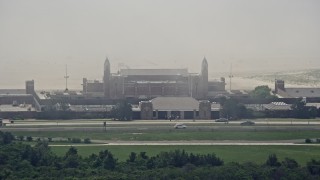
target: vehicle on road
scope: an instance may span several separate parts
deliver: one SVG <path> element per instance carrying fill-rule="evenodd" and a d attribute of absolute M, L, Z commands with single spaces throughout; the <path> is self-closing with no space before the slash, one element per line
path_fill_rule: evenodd
<path fill-rule="evenodd" d="M 218 118 L 220 119 L 216 119 L 215 122 L 228 122 L 228 119 L 224 118 Z"/>
<path fill-rule="evenodd" d="M 181 123 L 176 123 L 178 124 L 175 124 L 174 128 L 177 129 L 186 129 L 187 126 L 185 124 Z"/>
<path fill-rule="evenodd" d="M 252 121 L 246 121 L 239 124 L 241 125 L 250 126 L 250 125 L 254 125 L 256 123 Z"/>

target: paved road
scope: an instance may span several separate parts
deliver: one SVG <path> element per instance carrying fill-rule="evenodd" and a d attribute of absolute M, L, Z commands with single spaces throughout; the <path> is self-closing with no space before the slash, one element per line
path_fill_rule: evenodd
<path fill-rule="evenodd" d="M 115 131 L 140 131 L 144 132 L 157 131 L 170 131 L 174 130 L 173 127 L 176 123 L 184 123 L 187 125 L 187 129 L 180 129 L 175 131 L 235 131 L 233 130 L 242 131 L 284 131 L 288 130 L 292 131 L 299 130 L 320 130 L 320 121 L 311 121 L 309 122 L 304 120 L 302 121 L 296 120 L 292 122 L 289 121 L 260 120 L 255 121 L 255 126 L 240 126 L 240 123 L 245 121 L 231 121 L 227 124 L 219 122 L 215 122 L 212 120 L 179 120 L 175 121 L 161 120 L 147 120 L 125 121 L 107 121 L 106 132 Z M 103 125 L 104 120 L 42 120 L 25 120 L 23 121 L 16 121 L 12 124 L 9 124 L 5 127 L 0 127 L 0 130 L 5 131 L 71 131 L 94 132 L 104 131 L 105 129 Z"/>
<path fill-rule="evenodd" d="M 41 120 L 37 121 L 33 120 L 34 121 L 16 121 L 15 123 L 11 124 L 7 124 L 8 127 L 32 126 L 102 126 L 104 121 L 102 120 L 91 120 L 93 121 L 87 120 L 59 120 L 45 121 Z M 174 125 L 175 123 L 196 124 L 203 125 L 207 124 L 218 125 L 222 125 L 226 123 L 221 122 L 215 122 L 212 120 L 198 120 L 194 121 L 190 120 L 179 120 L 175 121 L 161 120 L 138 120 L 136 121 L 106 121 L 108 126 L 109 125 L 159 125 L 169 124 Z M 254 121 L 256 125 L 320 125 L 320 121 L 301 121 L 299 120 L 289 121 L 257 120 L 259 121 Z M 230 121 L 229 124 L 232 125 L 240 125 L 240 123 L 245 122 L 242 120 L 240 121 Z"/>
<path fill-rule="evenodd" d="M 184 145 L 188 145 L 193 146 L 197 145 L 202 146 L 209 146 L 207 145 L 214 146 L 319 146 L 320 148 L 320 144 L 306 144 L 288 143 L 284 143 L 278 142 L 280 143 L 272 142 L 262 142 L 264 143 L 258 142 L 251 142 L 253 143 L 247 142 L 192 142 L 188 141 L 178 142 L 172 142 L 168 141 L 162 142 L 161 141 L 157 142 L 129 142 L 123 141 L 125 142 L 114 142 L 99 144 L 84 144 L 56 145 L 51 145 L 49 146 L 58 147 L 81 146 L 120 146 L 118 145 L 125 146 L 146 146 L 144 145 L 153 146 L 165 146 L 180 145 L 178 146 Z"/>
<path fill-rule="evenodd" d="M 164 132 L 173 131 L 182 131 L 186 132 L 197 131 L 255 131 L 253 132 L 262 131 L 302 131 L 309 130 L 316 131 L 314 130 L 320 131 L 320 126 L 307 125 L 285 126 L 257 126 L 259 125 L 251 126 L 194 126 L 188 125 L 187 129 L 174 129 L 173 126 L 146 126 L 140 125 L 142 126 L 129 126 L 111 127 L 109 126 L 106 128 L 106 133 L 111 132 L 121 132 L 119 131 L 128 132 L 145 132 L 160 131 Z M 70 126 L 70 127 L 57 126 L 55 127 L 12 127 L 0 128 L 1 131 L 33 131 L 37 132 L 46 131 L 56 132 L 63 131 L 69 131 L 92 132 L 100 132 L 105 131 L 104 127 L 74 127 Z"/>

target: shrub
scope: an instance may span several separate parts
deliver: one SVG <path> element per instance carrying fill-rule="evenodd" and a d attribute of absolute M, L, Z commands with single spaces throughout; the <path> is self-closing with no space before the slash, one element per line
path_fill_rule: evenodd
<path fill-rule="evenodd" d="M 72 138 L 71 141 L 73 143 L 81 143 L 81 139 L 79 138 Z"/>
<path fill-rule="evenodd" d="M 91 140 L 89 138 L 85 138 L 84 141 L 84 143 L 89 144 L 91 143 Z"/>
<path fill-rule="evenodd" d="M 0 130 L 0 144 L 9 144 L 16 138 L 9 132 L 1 132 Z"/>
<path fill-rule="evenodd" d="M 320 175 L 320 161 L 318 161 L 313 159 L 309 162 L 307 162 L 307 168 L 312 175 Z"/>
<path fill-rule="evenodd" d="M 34 139 L 30 136 L 27 136 L 26 140 L 28 141 L 32 141 Z"/>
<path fill-rule="evenodd" d="M 305 138 L 305 143 L 312 143 L 312 140 L 308 138 L 306 140 Z"/>
<path fill-rule="evenodd" d="M 24 117 L 22 116 L 16 116 L 11 119 L 15 120 L 24 120 Z"/>
<path fill-rule="evenodd" d="M 285 158 L 282 162 L 282 165 L 287 168 L 292 169 L 300 167 L 299 166 L 299 164 L 293 159 L 289 158 Z"/>
<path fill-rule="evenodd" d="M 19 141 L 23 141 L 24 140 L 24 136 L 20 136 L 22 135 L 18 136 L 17 138 Z"/>
<path fill-rule="evenodd" d="M 266 165 L 269 166 L 273 167 L 277 167 L 281 165 L 278 161 L 277 156 L 274 154 L 270 154 L 266 162 Z"/>

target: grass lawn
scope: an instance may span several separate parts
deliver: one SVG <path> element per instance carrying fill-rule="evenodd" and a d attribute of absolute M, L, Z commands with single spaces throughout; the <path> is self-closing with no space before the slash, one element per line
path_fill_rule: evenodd
<path fill-rule="evenodd" d="M 11 132 L 18 137 L 19 135 L 37 137 L 47 137 L 80 138 L 89 138 L 92 140 L 122 140 L 131 141 L 129 140 L 138 141 L 150 141 L 173 140 L 251 140 L 256 141 L 279 140 L 301 139 L 312 138 L 320 138 L 320 131 L 313 130 L 293 131 L 294 130 L 286 131 L 195 131 L 174 130 L 166 131 L 133 131 L 105 132 L 95 132 L 73 131 L 63 131 L 59 132 L 49 131 L 27 131 Z"/>
<path fill-rule="evenodd" d="M 98 146 L 90 147 L 75 147 L 78 149 L 78 153 L 83 156 L 87 156 L 93 153 L 97 153 L 102 150 L 108 149 L 121 161 L 125 161 L 128 157 L 131 152 L 147 152 L 147 155 L 152 156 L 164 151 L 169 151 L 177 149 L 183 149 L 189 153 L 202 154 L 215 153 L 218 157 L 222 159 L 226 162 L 245 162 L 249 161 L 259 163 L 264 163 L 270 154 L 275 153 L 280 161 L 287 157 L 295 159 L 299 164 L 303 165 L 312 158 L 320 160 L 320 147 L 308 146 Z M 53 151 L 59 156 L 63 156 L 70 147 L 51 147 Z"/>

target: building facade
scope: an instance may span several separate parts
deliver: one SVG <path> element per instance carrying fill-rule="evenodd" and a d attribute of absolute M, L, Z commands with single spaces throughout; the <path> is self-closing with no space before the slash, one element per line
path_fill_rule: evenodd
<path fill-rule="evenodd" d="M 304 98 L 315 99 L 320 98 L 320 88 L 318 87 L 288 87 L 290 88 L 285 87 L 285 81 L 276 79 L 275 82 L 275 95 L 276 95 L 281 98 Z"/>
<path fill-rule="evenodd" d="M 91 81 L 84 78 L 83 81 L 83 93 L 89 96 L 95 94 L 103 94 L 104 97 L 108 99 L 122 99 L 126 98 L 141 99 L 151 99 L 157 97 L 192 97 L 198 99 L 207 99 L 210 85 L 214 84 L 216 82 L 209 82 L 208 77 L 208 63 L 205 57 L 203 60 L 200 73 L 189 73 L 187 69 L 121 69 L 116 73 L 111 73 L 110 62 L 107 57 L 104 64 L 104 72 L 103 81 Z M 225 82 L 221 83 L 217 83 L 216 85 L 220 86 L 219 89 L 224 90 Z"/>
<path fill-rule="evenodd" d="M 199 101 L 193 98 L 189 97 L 158 97 L 148 101 L 141 101 L 137 109 L 140 114 L 140 119 L 148 120 L 155 119 L 167 119 L 171 120 L 176 119 L 194 119 L 192 120 L 199 119 L 206 120 L 219 118 L 220 114 L 220 104 L 214 104 L 207 100 L 203 100 Z"/>

